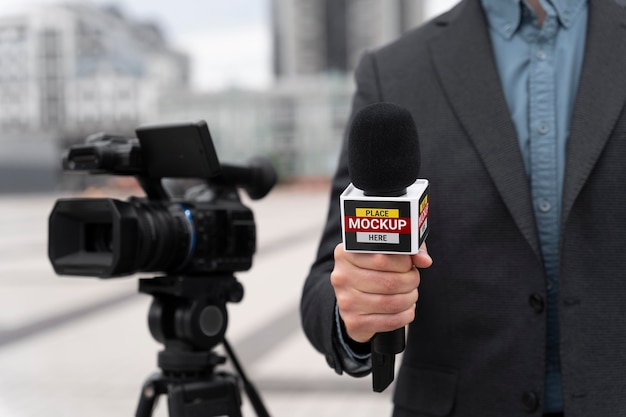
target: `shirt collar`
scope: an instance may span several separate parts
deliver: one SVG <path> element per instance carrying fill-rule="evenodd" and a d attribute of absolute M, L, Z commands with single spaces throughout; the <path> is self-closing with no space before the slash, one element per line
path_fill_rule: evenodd
<path fill-rule="evenodd" d="M 504 37 L 509 39 L 519 29 L 522 18 L 522 0 L 481 0 L 490 27 Z M 540 0 L 553 7 L 558 19 L 559 23 L 566 28 L 570 27 L 572 23 L 588 0 Z"/>

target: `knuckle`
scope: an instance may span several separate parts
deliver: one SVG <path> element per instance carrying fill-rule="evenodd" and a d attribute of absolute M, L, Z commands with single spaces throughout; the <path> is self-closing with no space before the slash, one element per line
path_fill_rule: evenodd
<path fill-rule="evenodd" d="M 345 253 L 343 248 L 343 244 L 341 243 L 340 243 L 335 246 L 335 247 L 333 255 L 334 255 L 335 260 L 344 258 L 345 257 Z"/>
<path fill-rule="evenodd" d="M 415 319 L 415 309 L 416 308 L 412 307 L 406 310 L 406 324 L 408 324 L 414 321 Z"/>
<path fill-rule="evenodd" d="M 355 331 L 353 330 L 357 327 L 354 319 L 352 315 L 348 314 L 344 314 L 346 315 L 342 315 L 342 319 L 346 328 L 346 330 L 351 331 Z"/>
<path fill-rule="evenodd" d="M 399 314 L 404 312 L 407 310 L 412 310 L 417 300 L 416 297 L 417 291 L 406 294 L 403 294 L 385 297 L 385 298 L 380 300 L 380 304 L 381 310 L 386 314 Z"/>
<path fill-rule="evenodd" d="M 401 296 L 381 296 L 378 300 L 378 307 L 381 312 L 385 314 L 394 314 L 402 311 L 406 308 L 404 306 L 405 302 Z"/>
<path fill-rule="evenodd" d="M 349 312 L 353 310 L 354 304 L 352 298 L 348 296 L 343 293 L 339 293 L 337 294 L 336 295 L 336 300 L 338 308 L 343 312 Z"/>
<path fill-rule="evenodd" d="M 402 313 L 398 315 L 398 327 L 402 327 L 407 325 L 411 323 L 414 319 L 414 314 L 413 309 L 409 309 L 407 310 L 406 310 Z"/>
<path fill-rule="evenodd" d="M 345 280 L 344 275 L 335 269 L 331 273 L 330 277 L 331 285 L 336 288 L 342 286 L 345 282 Z"/>
<path fill-rule="evenodd" d="M 370 333 L 363 321 L 354 316 L 349 316 L 344 319 L 344 323 L 346 331 L 351 338 L 358 341 L 362 339 L 367 339 L 366 334 Z"/>
<path fill-rule="evenodd" d="M 392 294 L 396 293 L 399 285 L 398 278 L 395 274 L 383 274 L 379 279 L 378 285 L 379 285 L 381 289 L 384 294 Z"/>
<path fill-rule="evenodd" d="M 413 268 L 413 281 L 416 288 L 419 287 L 419 286 L 421 282 L 421 275 L 419 271 L 415 268 Z"/>
<path fill-rule="evenodd" d="M 370 262 L 371 262 L 372 268 L 372 269 L 380 271 L 384 271 L 388 269 L 389 263 L 388 255 L 378 253 L 376 254 L 372 254 Z"/>
<path fill-rule="evenodd" d="M 387 331 L 394 330 L 405 326 L 409 324 L 413 321 L 415 317 L 415 313 L 413 307 L 400 313 L 394 314 L 389 316 L 387 320 Z"/>
<path fill-rule="evenodd" d="M 388 318 L 386 331 L 391 331 L 405 326 L 406 324 L 402 316 L 400 315 L 393 315 Z"/>

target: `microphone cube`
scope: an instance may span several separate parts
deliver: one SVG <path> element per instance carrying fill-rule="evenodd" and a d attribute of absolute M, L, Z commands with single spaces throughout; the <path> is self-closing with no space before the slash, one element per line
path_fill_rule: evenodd
<path fill-rule="evenodd" d="M 429 233 L 428 217 L 429 209 L 429 200 L 428 196 L 429 186 L 428 180 L 418 179 L 415 183 L 408 187 L 405 194 L 397 197 L 389 197 L 365 195 L 363 191 L 350 184 L 340 196 L 343 244 L 346 251 L 353 252 L 376 252 L 394 254 L 416 254 Z"/>

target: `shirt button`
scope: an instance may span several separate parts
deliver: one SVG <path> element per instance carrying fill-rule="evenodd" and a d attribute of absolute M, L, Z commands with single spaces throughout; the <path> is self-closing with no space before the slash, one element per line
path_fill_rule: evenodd
<path fill-rule="evenodd" d="M 544 50 L 540 49 L 536 51 L 536 57 L 540 60 L 545 60 L 546 58 L 546 54 Z"/>
<path fill-rule="evenodd" d="M 537 410 L 539 406 L 539 399 L 537 394 L 533 392 L 529 391 L 523 393 L 522 398 L 522 403 L 524 407 L 527 412 L 531 413 Z"/>
<path fill-rule="evenodd" d="M 551 210 L 552 206 L 548 200 L 542 199 L 538 201 L 538 207 L 541 212 L 545 213 Z"/>
<path fill-rule="evenodd" d="M 533 293 L 529 298 L 529 303 L 530 305 L 537 314 L 541 313 L 544 311 L 545 303 L 543 298 L 540 294 L 536 293 Z"/>
<path fill-rule="evenodd" d="M 537 126 L 537 131 L 541 134 L 545 134 L 549 132 L 550 130 L 550 126 L 546 123 L 542 123 Z"/>

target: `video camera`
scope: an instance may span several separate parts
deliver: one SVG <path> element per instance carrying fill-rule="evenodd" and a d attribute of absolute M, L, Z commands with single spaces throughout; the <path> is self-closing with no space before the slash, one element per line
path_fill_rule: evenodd
<path fill-rule="evenodd" d="M 225 303 L 241 301 L 244 289 L 232 272 L 250 269 L 256 247 L 256 230 L 252 211 L 241 203 L 237 188 L 244 188 L 252 200 L 264 197 L 276 183 L 277 176 L 270 162 L 262 157 L 252 158 L 246 166 L 220 164 L 206 123 L 201 121 L 194 123 L 148 126 L 136 129 L 137 139 L 99 133 L 88 137 L 85 143 L 70 147 L 62 161 L 66 171 L 84 171 L 94 174 L 135 175 L 146 197 L 130 197 L 127 201 L 105 198 L 58 199 L 49 217 L 48 255 L 55 271 L 59 275 L 93 276 L 107 278 L 142 272 L 159 272 L 165 275 L 139 280 L 139 292 L 154 296 L 147 318 L 151 335 L 165 347 L 158 355 L 158 364 L 162 371 L 149 377 L 142 388 L 136 417 L 150 417 L 160 395 L 167 394 L 171 417 L 211 416 L 224 415 L 241 417 L 238 378 L 227 372 L 216 372 L 216 367 L 226 360 L 211 350 L 221 342 L 237 370 L 258 416 L 269 417 L 255 388 L 247 378 L 225 338 L 228 316 Z M 196 180 L 182 198 L 173 197 L 163 184 L 163 178 Z"/>
<path fill-rule="evenodd" d="M 109 278 L 141 272 L 161 272 L 191 276 L 223 272 L 243 271 L 250 268 L 256 247 L 256 230 L 252 212 L 241 203 L 236 188 L 241 186 L 253 200 L 263 198 L 276 183 L 276 174 L 270 162 L 262 157 L 252 158 L 247 166 L 220 164 L 206 123 L 201 121 L 193 123 L 147 126 L 136 129 L 137 139 L 100 133 L 88 137 L 84 143 L 70 147 L 62 159 L 65 171 L 85 171 L 93 174 L 134 175 L 145 192 L 146 197 L 132 197 L 125 201 L 107 198 L 58 199 L 49 217 L 49 258 L 57 274 Z M 206 179 L 206 184 L 190 188 L 183 199 L 173 198 L 162 185 L 162 178 Z"/>

